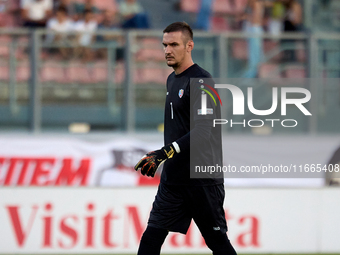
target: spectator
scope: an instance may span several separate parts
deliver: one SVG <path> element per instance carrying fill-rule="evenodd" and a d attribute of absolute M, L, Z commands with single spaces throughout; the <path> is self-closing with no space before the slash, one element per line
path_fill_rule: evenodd
<path fill-rule="evenodd" d="M 7 24 L 6 19 L 8 19 L 7 2 L 0 2 L 0 27 L 4 27 L 8 25 Z"/>
<path fill-rule="evenodd" d="M 133 28 L 140 29 L 149 28 L 149 23 L 148 18 L 142 6 L 135 0 L 126 0 L 122 2 L 121 2 L 119 6 L 119 10 L 123 20 L 122 25 L 123 28 Z"/>
<path fill-rule="evenodd" d="M 47 42 L 50 43 L 58 43 L 62 45 L 66 45 L 68 42 L 68 33 L 72 31 L 73 26 L 73 22 L 69 18 L 67 14 L 67 10 L 65 8 L 61 7 L 56 11 L 56 14 L 55 18 L 52 18 L 48 20 L 47 25 L 49 32 L 47 36 Z M 61 54 L 66 59 L 69 55 L 69 50 L 66 48 L 62 48 L 62 46 L 59 50 Z"/>
<path fill-rule="evenodd" d="M 78 15 L 80 15 L 84 14 L 85 11 L 90 11 L 94 14 L 100 13 L 100 10 L 94 5 L 93 0 L 85 0 L 85 2 L 83 3 L 75 3 L 73 4 L 75 11 Z"/>
<path fill-rule="evenodd" d="M 301 30 L 302 20 L 302 8 L 299 2 L 295 0 L 282 0 L 286 10 L 285 14 L 284 25 L 284 31 L 287 32 L 293 32 Z"/>
<path fill-rule="evenodd" d="M 92 13 L 93 18 L 97 18 L 95 16 L 100 13 L 100 10 L 94 5 L 93 0 L 85 0 L 85 2 L 84 3 L 80 3 L 76 2 L 72 4 L 72 8 L 74 11 L 73 20 L 75 21 L 79 21 L 83 19 L 84 19 L 84 15 L 85 11 L 91 11 Z"/>
<path fill-rule="evenodd" d="M 103 18 L 102 22 L 98 25 L 98 30 L 102 30 L 109 31 L 116 30 L 120 28 L 118 19 L 114 12 L 110 11 L 111 10 L 106 10 L 105 12 L 104 10 Z M 99 42 L 105 44 L 115 41 L 119 43 L 117 44 L 122 44 L 122 39 L 120 36 L 116 35 L 98 35 L 97 38 L 97 42 Z M 121 60 L 123 57 L 123 48 L 116 48 L 116 60 Z M 103 49 L 99 49 L 98 52 L 99 57 L 106 57 L 107 49 L 107 48 Z"/>
<path fill-rule="evenodd" d="M 270 34 L 278 36 L 279 35 L 280 35 L 283 29 L 283 21 L 285 13 L 285 8 L 281 0 L 275 0 L 272 5 L 271 8 L 270 18 L 269 23 L 268 30 Z"/>
<path fill-rule="evenodd" d="M 96 31 L 97 27 L 97 23 L 91 10 L 85 10 L 84 15 L 84 19 L 79 21 L 75 23 L 74 28 L 74 29 L 77 33 L 76 41 L 79 46 L 75 51 L 75 55 L 77 56 L 82 55 L 83 59 L 86 60 L 91 60 L 93 56 L 93 52 L 92 51 L 89 47 L 93 40 L 93 33 Z"/>
<path fill-rule="evenodd" d="M 22 26 L 21 17 L 21 15 L 20 0 L 10 0 L 12 1 L 7 1 L 6 8 L 7 13 L 11 16 L 9 17 L 10 21 L 7 20 L 7 26 L 9 25 L 8 23 L 10 23 L 10 26 L 19 27 L 17 26 Z"/>
<path fill-rule="evenodd" d="M 45 27 L 46 23 L 48 19 L 52 13 L 53 8 L 53 4 L 52 0 L 21 0 L 22 20 L 23 18 L 24 24 L 22 24 L 26 27 L 37 28 L 41 27 Z"/>
<path fill-rule="evenodd" d="M 258 37 L 263 33 L 263 29 L 262 24 L 263 26 L 264 10 L 264 3 L 260 0 L 248 0 L 247 7 L 246 5 L 244 16 L 245 21 L 244 24 L 244 31 L 250 35 L 248 42 L 248 67 L 243 76 L 243 77 L 248 78 L 256 78 L 258 66 L 261 61 L 262 55 L 262 37 Z"/>
<path fill-rule="evenodd" d="M 76 11 L 73 4 L 70 4 L 70 0 L 59 0 L 55 2 L 54 6 L 54 10 L 59 10 L 57 9 L 62 8 L 66 9 L 68 16 L 73 17 L 76 13 Z"/>
<path fill-rule="evenodd" d="M 213 0 L 201 0 L 200 3 L 200 8 L 197 17 L 195 25 L 195 28 L 207 31 L 210 29 L 210 17 L 212 12 L 212 8 Z"/>
<path fill-rule="evenodd" d="M 109 10 L 105 10 L 103 14 L 103 19 L 99 25 L 98 24 L 98 29 L 103 29 L 110 30 L 119 28 L 119 22 L 114 12 Z"/>
<path fill-rule="evenodd" d="M 281 0 L 283 3 L 285 7 L 285 15 L 283 27 L 284 27 L 284 32 L 297 32 L 301 30 L 302 30 L 302 8 L 300 4 L 295 0 Z M 283 61 L 290 62 L 296 61 L 296 59 L 295 50 L 286 50 L 285 53 Z M 296 42 L 296 40 L 286 39 L 288 40 L 282 40 L 283 44 L 289 44 L 289 47 L 293 46 Z"/>

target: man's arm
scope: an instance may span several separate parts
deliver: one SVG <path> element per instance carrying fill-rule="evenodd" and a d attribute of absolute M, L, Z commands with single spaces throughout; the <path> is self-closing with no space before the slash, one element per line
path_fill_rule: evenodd
<path fill-rule="evenodd" d="M 198 85 L 200 86 L 191 86 L 194 90 L 192 94 L 193 98 L 192 97 L 193 102 L 190 107 L 191 114 L 194 114 L 194 127 L 187 134 L 158 150 L 150 152 L 144 156 L 142 158 L 135 166 L 135 170 L 141 169 L 141 172 L 143 175 L 152 176 L 152 178 L 159 167 L 165 160 L 170 159 L 176 154 L 181 153 L 186 153 L 192 148 L 200 148 L 209 142 L 211 136 L 212 128 L 212 121 L 216 116 L 216 107 L 214 103 L 210 97 L 208 97 L 207 102 L 209 108 L 213 109 L 213 114 L 203 115 L 198 115 L 198 110 L 201 106 L 201 92 L 203 91 L 198 88 L 203 84 Z M 170 157 L 165 153 L 170 151 Z"/>

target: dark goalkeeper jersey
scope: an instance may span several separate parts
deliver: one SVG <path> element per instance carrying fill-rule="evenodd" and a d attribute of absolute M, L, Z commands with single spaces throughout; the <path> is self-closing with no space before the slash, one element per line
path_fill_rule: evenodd
<path fill-rule="evenodd" d="M 161 182 L 170 185 L 193 185 L 198 186 L 214 185 L 223 183 L 223 174 L 219 175 L 204 174 L 199 176 L 199 178 L 190 178 L 190 171 L 194 171 L 196 166 L 211 165 L 215 166 L 217 165 L 222 166 L 222 150 L 221 131 L 220 124 L 212 128 L 213 119 L 220 119 L 220 105 L 213 102 L 211 97 L 207 96 L 208 114 L 204 115 L 200 114 L 202 89 L 200 90 L 201 84 L 197 82 L 190 82 L 190 78 L 202 78 L 201 83 L 206 78 L 211 81 L 211 75 L 196 64 L 194 64 L 179 75 L 175 75 L 175 72 L 171 73 L 167 80 L 167 90 L 164 119 L 164 141 L 165 145 L 170 144 L 176 140 L 180 148 L 181 152 L 177 154 L 171 159 L 165 161 L 163 171 L 161 177 Z"/>

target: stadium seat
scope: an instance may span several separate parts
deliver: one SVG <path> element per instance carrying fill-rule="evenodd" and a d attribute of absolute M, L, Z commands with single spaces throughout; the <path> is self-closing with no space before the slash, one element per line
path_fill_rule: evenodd
<path fill-rule="evenodd" d="M 226 31 L 230 31 L 231 30 L 228 23 L 228 19 L 227 19 L 223 17 L 218 17 L 216 16 L 211 18 L 211 31 L 216 32 Z"/>
<path fill-rule="evenodd" d="M 119 64 L 118 66 L 114 67 L 115 76 L 114 77 L 114 83 L 117 84 L 122 84 L 124 82 L 125 78 L 125 70 L 123 64 L 121 65 Z"/>
<path fill-rule="evenodd" d="M 116 1 L 114 0 L 98 0 L 94 1 L 94 4 L 98 9 L 103 10 L 108 10 L 116 12 L 118 10 Z"/>
<path fill-rule="evenodd" d="M 162 84 L 164 83 L 166 78 L 164 75 L 163 68 L 160 67 L 147 65 L 147 66 L 140 68 L 136 69 L 135 72 L 136 76 L 135 79 L 136 79 L 135 83 L 138 84 L 146 84 L 151 83 Z"/>
<path fill-rule="evenodd" d="M 215 13 L 228 14 L 237 12 L 239 13 L 243 11 L 246 6 L 247 0 L 236 0 L 235 2 L 235 6 L 232 6 L 230 0 L 215 0 L 213 4 L 212 9 L 213 13 Z M 185 12 L 196 13 L 199 11 L 200 7 L 200 0 L 181 0 L 180 5 L 181 10 Z"/>
<path fill-rule="evenodd" d="M 237 59 L 248 59 L 248 49 L 247 40 L 237 39 L 232 41 L 232 56 Z"/>
<path fill-rule="evenodd" d="M 297 79 L 306 78 L 306 71 L 304 67 L 303 66 L 295 65 L 291 65 L 286 67 L 284 73 L 286 78 L 290 78 Z"/>
<path fill-rule="evenodd" d="M 6 35 L 1 35 L 0 38 L 0 56 L 7 57 L 9 56 L 9 46 L 12 41 L 11 37 Z"/>
<path fill-rule="evenodd" d="M 75 83 L 91 83 L 92 81 L 89 71 L 88 67 L 86 65 L 79 62 L 71 62 L 67 68 L 66 71 L 66 76 L 69 80 L 70 82 Z"/>
<path fill-rule="evenodd" d="M 133 70 L 133 83 L 135 84 L 139 84 L 143 83 L 142 71 L 141 68 L 137 69 L 137 68 Z"/>
<path fill-rule="evenodd" d="M 301 62 L 306 62 L 307 58 L 306 55 L 306 51 L 303 49 L 296 49 L 296 54 L 295 52 L 298 61 Z"/>
<path fill-rule="evenodd" d="M 296 49 L 295 52 L 296 57 L 299 62 L 305 62 L 307 61 L 307 57 L 306 50 L 304 49 Z M 304 45 L 300 44 L 299 47 L 300 45 L 300 47 Z"/>
<path fill-rule="evenodd" d="M 12 14 L 8 13 L 0 13 L 0 25 L 3 27 L 14 27 L 15 23 L 15 18 Z"/>
<path fill-rule="evenodd" d="M 16 58 L 19 59 L 23 59 L 23 60 L 28 58 L 29 50 L 29 44 L 30 40 L 29 36 L 20 36 L 18 39 L 17 43 L 18 43 L 16 51 Z"/>
<path fill-rule="evenodd" d="M 263 45 L 263 50 L 265 55 L 266 55 L 272 51 L 276 50 L 274 49 L 279 49 L 280 45 L 279 41 L 273 40 L 264 40 Z M 280 61 L 282 58 L 283 52 L 280 52 L 271 58 L 270 60 Z"/>
<path fill-rule="evenodd" d="M 65 74 L 65 69 L 61 63 L 51 61 L 49 62 L 45 62 L 42 67 L 41 70 L 41 81 L 44 82 L 51 82 L 66 83 L 68 82 L 67 78 Z"/>
<path fill-rule="evenodd" d="M 174 70 L 172 68 L 164 68 L 163 71 L 164 79 L 163 83 L 167 82 L 166 81 L 166 79 Z"/>
<path fill-rule="evenodd" d="M 21 22 L 20 7 L 21 0 L 12 0 L 8 1 L 8 0 L 6 1 L 7 6 L 5 7 L 9 16 L 7 22 L 6 20 L 7 26 L 13 27 L 17 27 L 21 26 Z M 3 0 L 2 2 L 4 2 Z"/>
<path fill-rule="evenodd" d="M 98 83 L 107 82 L 108 76 L 107 66 L 107 62 L 106 61 L 100 62 L 99 61 L 95 63 L 92 69 L 92 79 L 94 83 Z"/>
<path fill-rule="evenodd" d="M 259 78 L 273 78 L 275 77 L 280 78 L 281 76 L 281 74 L 279 70 L 279 66 L 278 64 L 268 63 L 264 63 L 259 66 L 259 70 L 258 72 Z"/>
<path fill-rule="evenodd" d="M 247 2 L 249 0 L 236 0 L 235 3 L 235 8 L 234 12 L 235 11 L 238 13 L 243 13 L 245 8 L 246 8 Z"/>
<path fill-rule="evenodd" d="M 92 82 L 97 83 L 107 83 L 108 81 L 108 71 L 107 62 L 105 61 L 98 61 L 100 62 L 96 62 L 92 68 L 91 73 L 91 78 Z M 125 77 L 125 72 L 123 64 L 116 64 L 115 68 L 114 66 L 112 72 L 114 72 L 113 82 L 116 84 L 120 84 L 124 81 Z"/>
<path fill-rule="evenodd" d="M 200 5 L 200 0 L 181 0 L 180 5 L 181 10 L 185 12 L 196 13 L 199 11 Z"/>
<path fill-rule="evenodd" d="M 215 0 L 213 3 L 213 8 L 212 6 L 213 13 L 217 13 L 224 14 L 233 13 L 234 10 L 233 9 L 230 3 L 230 0 Z"/>
<path fill-rule="evenodd" d="M 18 0 L 10 0 L 12 1 L 8 1 L 7 6 L 7 10 L 12 11 L 18 10 L 20 7 L 20 2 L 22 1 Z"/>
<path fill-rule="evenodd" d="M 152 82 L 158 84 L 165 84 L 166 78 L 166 76 L 164 76 L 164 68 L 154 68 L 149 70 L 150 73 L 153 73 L 153 75 L 151 79 L 150 78 L 150 82 Z"/>
<path fill-rule="evenodd" d="M 17 66 L 16 71 L 16 80 L 19 82 L 26 82 L 30 79 L 30 75 L 31 76 L 29 63 L 28 62 L 26 63 L 21 63 L 21 64 Z"/>
<path fill-rule="evenodd" d="M 142 47 L 137 51 L 136 55 L 136 61 L 144 61 L 151 60 L 160 61 L 164 61 L 164 51 L 162 47 L 161 40 L 158 38 L 144 38 L 139 41 L 139 45 Z"/>
<path fill-rule="evenodd" d="M 7 66 L 0 66 L 0 81 L 8 81 L 9 79 L 9 67 Z"/>
<path fill-rule="evenodd" d="M 151 60 L 160 61 L 164 61 L 165 59 L 164 51 L 161 49 L 140 49 L 136 54 L 136 61 L 144 61 Z"/>

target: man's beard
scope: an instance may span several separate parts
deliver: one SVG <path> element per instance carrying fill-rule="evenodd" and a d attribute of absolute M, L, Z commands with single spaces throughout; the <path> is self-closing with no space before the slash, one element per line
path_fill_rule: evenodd
<path fill-rule="evenodd" d="M 180 64 L 176 63 L 171 64 L 167 63 L 168 66 L 174 68 L 178 67 L 179 65 Z"/>

